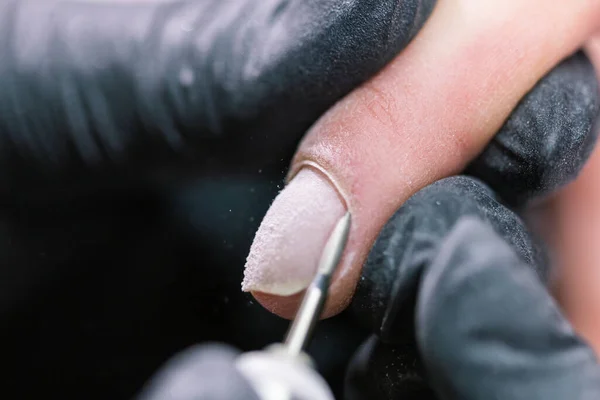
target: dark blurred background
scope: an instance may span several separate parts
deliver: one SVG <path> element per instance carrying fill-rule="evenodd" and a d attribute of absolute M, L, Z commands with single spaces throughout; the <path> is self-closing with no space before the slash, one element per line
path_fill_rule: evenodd
<path fill-rule="evenodd" d="M 228 343 L 244 351 L 258 349 L 283 338 L 289 323 L 269 313 L 241 290 L 244 263 L 255 232 L 263 216 L 282 185 L 288 158 L 281 158 L 275 162 L 234 167 L 203 166 L 196 175 L 189 166 L 180 170 L 161 170 L 142 182 L 124 179 L 103 186 L 96 183 L 76 194 L 68 188 L 55 188 L 53 195 L 4 205 L 0 229 L 6 240 L 1 240 L 0 257 L 8 268 L 1 268 L 0 315 L 3 333 L 0 356 L 5 361 L 4 386 L 9 398 L 54 397 L 96 399 L 130 399 L 161 365 L 180 350 L 199 342 L 216 341 Z M 323 374 L 339 397 L 346 364 L 366 334 L 347 314 L 320 323 L 310 350 Z"/>

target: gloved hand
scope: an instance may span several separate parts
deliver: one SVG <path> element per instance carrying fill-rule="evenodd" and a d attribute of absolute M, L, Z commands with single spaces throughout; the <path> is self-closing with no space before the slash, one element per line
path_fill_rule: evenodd
<path fill-rule="evenodd" d="M 145 2 L 83 3 L 68 1 L 17 1 L 4 1 L 0 8 L 1 30 L 0 112 L 2 191 L 20 197 L 64 188 L 62 184 L 91 180 L 91 173 L 131 174 L 134 166 L 146 172 L 191 158 L 201 170 L 227 165 L 268 165 L 293 150 L 304 131 L 333 103 L 382 68 L 409 42 L 425 21 L 434 4 L 434 0 L 397 2 L 357 1 L 266 1 L 257 6 L 256 2 L 190 0 Z M 87 182 L 97 188 L 98 181 Z"/>
<path fill-rule="evenodd" d="M 470 175 L 443 179 L 417 192 L 397 211 L 381 232 L 370 254 L 352 304 L 353 309 L 374 333 L 356 353 L 348 374 L 347 399 L 352 400 L 369 398 L 438 399 L 591 399 L 600 397 L 600 367 L 592 350 L 575 332 L 548 291 L 551 259 L 532 228 L 524 223 L 528 208 L 573 179 L 584 163 L 595 142 L 600 97 L 593 67 L 585 55 L 579 53 L 562 63 L 536 85 L 515 110 L 493 141 L 465 172 Z"/>
<path fill-rule="evenodd" d="M 287 324 L 267 315 L 240 292 L 241 270 L 252 236 L 284 173 L 283 169 L 304 132 L 333 103 L 377 72 L 409 43 L 430 14 L 434 0 L 244 1 L 236 0 L 147 2 L 129 1 L 98 2 L 9 0 L 0 2 L 0 195 L 3 203 L 0 218 L 0 324 L 3 338 L 0 353 L 7 370 L 2 398 L 33 398 L 41 394 L 67 398 L 129 398 L 157 368 L 178 350 L 205 340 L 227 341 L 246 349 L 281 339 Z"/>
<path fill-rule="evenodd" d="M 600 393 L 600 370 L 592 350 L 579 338 L 561 315 L 545 287 L 549 277 L 548 261 L 543 247 L 516 212 L 525 210 L 530 203 L 556 191 L 575 176 L 587 158 L 596 138 L 595 122 L 600 108 L 598 89 L 593 68 L 585 55 L 579 53 L 558 66 L 527 95 L 491 144 L 466 172 L 479 178 L 463 176 L 444 179 L 420 191 L 404 204 L 385 227 L 372 250 L 353 303 L 354 310 L 375 332 L 357 352 L 350 367 L 345 398 L 351 400 L 371 398 L 444 399 L 514 398 L 519 399 L 575 399 L 596 398 Z M 150 393 L 173 392 L 174 382 L 186 375 L 176 366 L 166 375 L 174 380 L 159 378 Z M 212 389 L 210 382 L 198 377 L 197 386 Z M 562 154 L 567 150 L 575 157 L 565 160 Z"/>

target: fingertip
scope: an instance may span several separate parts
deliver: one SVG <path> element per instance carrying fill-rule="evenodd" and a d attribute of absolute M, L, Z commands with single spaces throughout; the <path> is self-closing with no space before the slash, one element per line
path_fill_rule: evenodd
<path fill-rule="evenodd" d="M 307 167 L 300 170 L 281 193 L 277 197 L 269 209 L 256 234 L 245 265 L 242 289 L 246 291 L 266 293 L 282 297 L 291 296 L 307 288 L 315 274 L 321 253 L 329 236 L 339 220 L 346 212 L 346 207 L 339 192 L 327 177 L 315 170 Z"/>
<path fill-rule="evenodd" d="M 276 295 L 253 291 L 251 294 L 257 301 L 260 304 L 267 310 L 281 317 L 289 320 L 293 319 L 300 305 L 304 291 L 290 296 L 278 296 Z"/>
<path fill-rule="evenodd" d="M 324 309 L 320 319 L 324 319 L 332 317 L 344 311 L 348 306 L 354 293 L 357 279 L 352 277 L 354 274 L 349 277 L 339 276 L 334 277 L 330 287 Z M 302 302 L 305 291 L 300 292 L 289 296 L 281 296 L 259 292 L 251 292 L 256 301 L 269 311 L 283 318 L 290 320 L 294 319 L 296 313 Z"/>

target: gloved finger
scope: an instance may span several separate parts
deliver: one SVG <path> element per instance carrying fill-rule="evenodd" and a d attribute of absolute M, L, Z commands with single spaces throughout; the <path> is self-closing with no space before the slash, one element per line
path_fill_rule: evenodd
<path fill-rule="evenodd" d="M 316 124 L 302 142 L 292 165 L 291 181 L 271 206 L 256 236 L 247 261 L 243 289 L 252 292 L 265 307 L 285 317 L 293 316 L 300 300 L 302 291 L 310 282 L 326 239 L 337 220 L 348 210 L 353 214 L 353 222 L 345 255 L 333 279 L 325 317 L 342 311 L 348 305 L 360 276 L 361 268 L 378 233 L 393 213 L 414 192 L 439 179 L 459 172 L 479 153 L 498 130 L 522 97 L 559 61 L 576 50 L 595 27 L 600 11 L 599 2 L 554 3 L 550 6 L 544 1 L 498 1 L 439 2 L 428 22 L 409 47 L 377 76 L 340 102 Z"/>
<path fill-rule="evenodd" d="M 182 352 L 171 360 L 156 374 L 142 391 L 137 399 L 142 400 L 237 400 L 241 399 L 260 400 L 248 382 L 235 366 L 235 361 L 239 353 L 229 347 L 222 345 L 208 344 L 190 348 Z"/>
<path fill-rule="evenodd" d="M 488 222 L 515 250 L 523 260 L 533 267 L 542 281 L 547 278 L 548 272 L 544 250 L 518 215 L 498 201 L 493 191 L 479 180 L 463 175 L 440 180 L 415 193 L 390 219 L 381 231 L 367 259 L 351 305 L 352 312 L 386 343 L 402 343 L 412 338 L 411 328 L 418 285 L 424 270 L 432 261 L 440 245 L 459 219 L 465 216 L 475 216 Z"/>
<path fill-rule="evenodd" d="M 458 222 L 438 250 L 433 262 L 425 269 L 419 286 L 416 313 L 416 333 L 419 349 L 430 382 L 440 398 L 466 400 L 487 398 L 534 399 L 591 399 L 600 397 L 600 367 L 591 348 L 581 340 L 561 313 L 554 300 L 531 269 L 497 233 L 479 218 L 467 217 Z"/>
<path fill-rule="evenodd" d="M 270 0 L 262 2 L 231 0 L 149 2 L 123 1 L 95 3 L 58 1 L 10 0 L 0 5 L 0 138 L 0 157 L 3 187 L 22 190 L 36 178 L 41 182 L 51 177 L 56 184 L 56 173 L 79 177 L 89 170 L 148 168 L 192 155 L 194 159 L 219 160 L 213 153 L 226 152 L 230 163 L 248 160 L 279 160 L 283 151 L 291 151 L 300 137 L 316 118 L 342 96 L 377 72 L 406 45 L 423 24 L 431 10 L 434 0 L 378 1 L 367 0 L 303 1 Z"/>
<path fill-rule="evenodd" d="M 466 172 L 485 181 L 506 201 L 513 205 L 522 205 L 529 200 L 552 194 L 576 177 L 591 153 L 598 133 L 596 123 L 600 109 L 600 94 L 594 68 L 591 62 L 584 52 L 580 51 L 561 63 L 548 74 L 524 97 L 500 130 L 484 150 L 468 167 Z"/>
<path fill-rule="evenodd" d="M 426 187 L 415 194 L 395 213 L 381 231 L 367 259 L 351 305 L 351 312 L 379 338 L 376 350 L 363 354 L 357 353 L 350 365 L 347 391 L 357 393 L 356 398 L 386 398 L 390 392 L 398 396 L 412 392 L 413 381 L 407 382 L 406 376 L 423 376 L 418 366 L 411 365 L 407 367 L 407 359 L 412 358 L 417 363 L 414 320 L 416 300 L 421 279 L 437 254 L 439 247 L 460 219 L 466 216 L 474 216 L 487 222 L 516 251 L 520 258 L 533 268 L 542 281 L 548 277 L 544 249 L 530 233 L 520 217 L 497 200 L 495 194 L 483 182 L 470 177 L 458 176 L 444 179 Z M 412 357 L 406 349 L 415 348 Z"/>

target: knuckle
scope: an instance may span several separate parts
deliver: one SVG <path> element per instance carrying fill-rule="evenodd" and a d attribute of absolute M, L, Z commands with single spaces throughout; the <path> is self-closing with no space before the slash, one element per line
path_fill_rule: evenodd
<path fill-rule="evenodd" d="M 363 98 L 365 105 L 365 111 L 374 119 L 383 125 L 387 127 L 395 128 L 397 125 L 397 120 L 398 112 L 397 101 L 394 95 L 384 88 L 381 88 L 373 82 L 368 82 L 363 88 Z"/>

